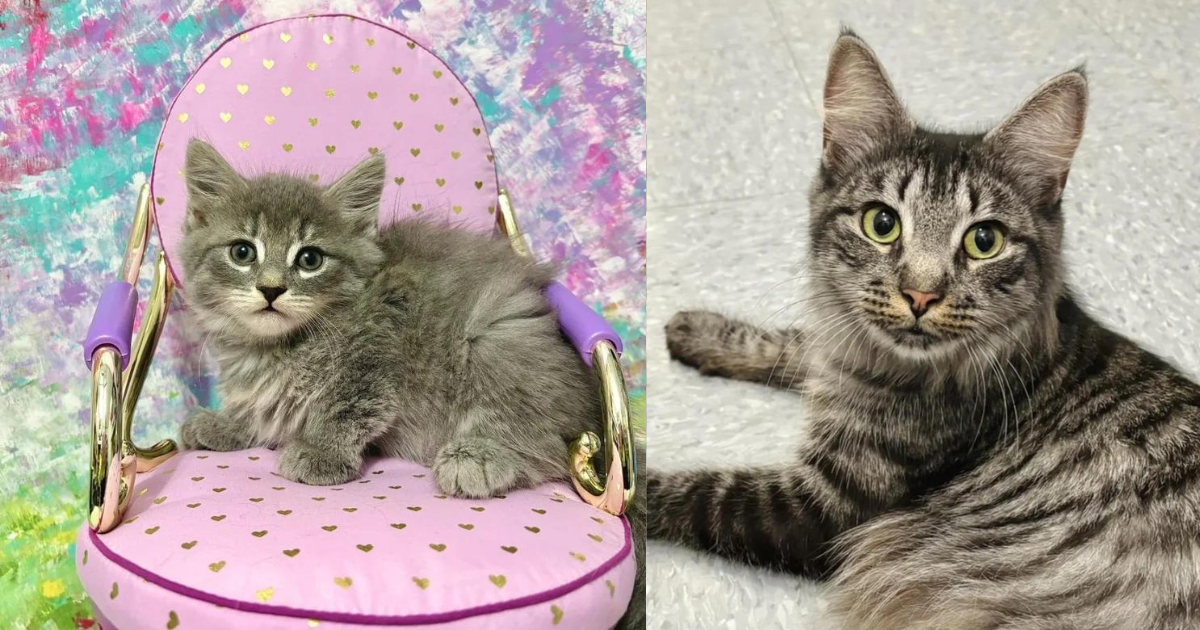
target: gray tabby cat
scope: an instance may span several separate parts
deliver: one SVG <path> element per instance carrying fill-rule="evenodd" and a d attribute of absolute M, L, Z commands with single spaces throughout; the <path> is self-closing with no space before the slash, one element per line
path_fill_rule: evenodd
<path fill-rule="evenodd" d="M 227 451 L 262 445 L 279 449 L 279 471 L 285 478 L 312 485 L 342 484 L 358 477 L 367 451 L 431 465 L 439 489 L 449 495 L 483 498 L 568 477 L 568 444 L 585 430 L 600 431 L 600 403 L 595 380 L 559 330 L 556 317 L 543 294 L 555 269 L 516 255 L 507 242 L 417 220 L 396 222 L 379 232 L 376 222 L 386 173 L 383 156 L 368 158 L 327 188 L 277 173 L 244 179 L 209 144 L 193 139 L 187 149 L 185 174 L 189 197 L 183 251 L 189 307 L 215 355 L 219 369 L 220 410 L 196 408 L 180 429 L 183 448 Z M 645 624 L 641 569 L 644 565 L 645 492 L 643 487 L 628 514 L 637 546 L 639 580 L 623 628 Z"/>
<path fill-rule="evenodd" d="M 810 284 L 815 324 L 794 330 L 765 330 L 707 312 L 679 312 L 666 327 L 671 356 L 703 372 L 797 389 L 807 397 L 806 436 L 794 464 L 650 475 L 650 535 L 745 561 L 820 578 L 832 577 L 834 606 L 851 630 L 1161 630 L 1200 627 L 1200 388 L 1159 358 L 1087 316 L 1063 284 L 1061 195 L 1084 125 L 1088 82 L 1080 69 L 1046 81 L 1013 115 L 984 135 L 959 135 L 921 128 L 907 116 L 878 59 L 863 41 L 847 30 L 833 48 L 824 91 L 824 139 L 821 166 L 810 191 Z"/>

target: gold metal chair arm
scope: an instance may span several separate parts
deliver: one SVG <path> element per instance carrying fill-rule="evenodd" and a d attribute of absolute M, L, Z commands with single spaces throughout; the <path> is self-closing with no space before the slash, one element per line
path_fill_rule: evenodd
<path fill-rule="evenodd" d="M 623 514 L 633 499 L 636 479 L 636 466 L 625 382 L 616 350 L 608 340 L 596 343 L 592 353 L 593 369 L 599 381 L 605 434 L 603 442 L 593 432 L 586 432 L 572 443 L 570 451 L 574 487 L 584 500 L 596 507 L 615 515 Z M 593 458 L 602 452 L 605 475 L 602 480 L 596 469 Z"/>
<path fill-rule="evenodd" d="M 636 467 L 627 394 L 618 353 L 609 341 L 600 341 L 592 350 L 592 366 L 598 380 L 601 394 L 604 436 L 603 440 L 593 432 L 585 432 L 571 444 L 569 465 L 575 490 L 586 502 L 613 515 L 623 514 L 633 498 L 636 485 Z M 521 256 L 533 256 L 520 230 L 507 191 L 502 188 L 499 193 L 497 223 L 499 229 L 509 240 L 514 250 Z M 603 454 L 604 476 L 596 470 L 594 457 Z"/>
<path fill-rule="evenodd" d="M 88 523 L 93 530 L 104 534 L 119 525 L 132 497 L 137 473 L 152 470 L 177 451 L 174 441 L 164 440 L 147 449 L 139 447 L 132 441 L 132 421 L 137 402 L 162 331 L 173 285 L 164 254 L 160 252 L 157 259 L 152 289 L 127 369 L 122 374 L 116 349 L 106 346 L 99 348 L 93 357 L 91 411 L 92 436 L 88 499 Z M 120 279 L 135 285 L 148 243 L 151 221 L 149 185 L 144 185 L 139 196 L 137 209 L 124 257 Z"/>
<path fill-rule="evenodd" d="M 88 523 L 93 530 L 102 533 L 112 530 L 119 523 L 132 493 L 133 478 L 136 471 L 129 458 L 125 456 L 122 443 L 123 419 L 121 412 L 121 399 L 122 379 L 119 355 L 112 347 L 99 348 L 93 358 L 92 371 L 91 420 L 91 461 L 88 500 Z"/>

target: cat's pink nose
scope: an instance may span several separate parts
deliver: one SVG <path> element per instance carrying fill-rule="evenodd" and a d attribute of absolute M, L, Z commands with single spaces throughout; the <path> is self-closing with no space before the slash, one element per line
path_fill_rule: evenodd
<path fill-rule="evenodd" d="M 910 289 L 903 289 L 901 291 L 909 305 L 915 317 L 919 319 L 930 307 L 941 299 L 940 295 L 933 293 L 922 292 Z"/>

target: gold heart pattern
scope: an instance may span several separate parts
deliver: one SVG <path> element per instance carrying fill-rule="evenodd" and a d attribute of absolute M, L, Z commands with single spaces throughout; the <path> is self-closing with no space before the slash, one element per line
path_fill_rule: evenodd
<path fill-rule="evenodd" d="M 286 155 L 272 154 L 280 161 L 293 158 L 311 160 L 323 151 L 327 154 L 317 159 L 327 159 L 327 163 L 340 165 L 343 160 L 357 160 L 365 148 L 370 155 L 383 154 L 389 156 L 389 163 L 402 164 L 398 159 L 407 150 L 413 159 L 404 170 L 411 170 L 416 163 L 417 172 L 412 180 L 394 172 L 393 183 L 400 188 L 392 191 L 397 197 L 404 195 L 409 196 L 400 207 L 409 206 L 413 212 L 450 211 L 456 214 L 464 212 L 464 208 L 472 212 L 481 211 L 486 202 L 478 203 L 475 197 L 488 181 L 489 191 L 495 192 L 491 183 L 490 167 L 475 163 L 480 154 L 487 154 L 485 127 L 477 118 L 462 118 L 462 110 L 446 110 L 448 101 L 450 108 L 461 104 L 462 89 L 450 71 L 412 64 L 419 62 L 397 55 L 391 59 L 373 55 L 391 51 L 388 38 L 378 42 L 353 30 L 328 32 L 316 31 L 315 35 L 333 50 L 349 52 L 348 56 L 328 56 L 329 49 L 312 49 L 314 33 L 302 34 L 302 30 L 294 34 L 277 30 L 267 32 L 266 39 L 259 34 L 254 37 L 259 54 L 235 61 L 228 57 L 217 59 L 220 69 L 213 69 L 219 74 L 197 77 L 213 84 L 193 83 L 190 97 L 207 104 L 191 111 L 193 117 L 177 109 L 176 114 L 180 122 L 201 126 L 215 122 L 213 114 L 217 114 L 221 122 L 228 125 L 218 127 L 227 133 L 231 131 L 240 135 L 223 140 L 226 146 L 233 142 L 252 159 L 256 152 L 268 153 L 268 149 L 277 153 L 281 147 Z M 209 474 L 210 481 L 204 486 L 220 496 L 208 495 L 205 502 L 207 514 L 199 513 L 194 516 L 210 517 L 210 527 L 221 527 L 225 535 L 234 536 L 244 544 L 256 545 L 265 554 L 283 554 L 270 556 L 276 562 L 291 562 L 294 567 L 302 567 L 319 555 L 318 550 L 296 539 L 289 539 L 289 530 L 295 530 L 309 537 L 315 529 L 314 522 L 328 524 L 317 526 L 330 541 L 337 540 L 336 548 L 345 549 L 352 545 L 363 553 L 354 555 L 365 560 L 365 555 L 387 559 L 395 552 L 396 543 L 388 547 L 386 538 L 378 538 L 378 529 L 373 540 L 369 531 L 363 531 L 363 523 L 379 515 L 391 513 L 391 519 L 382 520 L 379 527 L 386 523 L 396 534 L 391 534 L 399 544 L 411 544 L 410 549 L 426 545 L 436 553 L 431 558 L 438 562 L 450 561 L 457 555 L 468 553 L 466 545 L 459 543 L 471 535 L 473 540 L 492 544 L 490 552 L 480 549 L 480 554 L 487 553 L 494 557 L 507 560 L 518 552 L 518 546 L 511 544 L 495 544 L 523 542 L 522 547 L 528 547 L 530 542 L 512 534 L 498 540 L 489 536 L 499 537 L 501 533 L 489 531 L 499 519 L 503 520 L 504 510 L 490 510 L 482 505 L 472 505 L 454 497 L 437 496 L 440 500 L 422 510 L 422 506 L 408 503 L 419 500 L 421 495 L 430 496 L 432 492 L 418 490 L 416 495 L 405 495 L 405 487 L 431 483 L 427 480 L 410 484 L 389 486 L 395 492 L 390 495 L 379 495 L 353 492 L 358 486 L 351 483 L 327 491 L 349 490 L 338 495 L 339 501 L 321 503 L 325 497 L 310 497 L 315 503 L 304 503 L 303 497 L 289 501 L 288 509 L 279 509 L 278 501 L 273 505 L 267 497 L 286 499 L 288 495 L 263 493 L 261 487 L 249 486 L 257 490 L 248 493 L 265 495 L 249 497 L 249 503 L 256 504 L 247 516 L 231 507 L 224 509 L 230 516 L 227 521 L 225 514 L 213 514 L 222 507 L 213 508 L 212 501 L 217 500 L 247 501 L 236 481 L 224 481 L 229 490 L 210 487 L 223 482 L 219 474 Z M 177 529 L 169 524 L 161 537 L 153 534 L 159 529 L 158 525 L 144 530 L 147 535 L 155 535 L 154 539 L 189 550 L 189 554 L 179 554 L 184 561 L 207 566 L 214 574 L 226 567 L 226 561 L 210 555 L 215 550 L 223 555 L 215 541 L 206 541 L 199 532 L 195 533 L 200 540 L 172 539 Z M 542 497 L 537 503 L 525 503 L 523 509 L 533 509 L 534 515 L 526 515 L 525 523 L 532 521 L 546 527 L 523 524 L 518 520 L 505 525 L 511 530 L 522 526 L 528 533 L 536 535 L 546 528 L 549 538 L 538 536 L 533 538 L 540 546 L 557 544 L 557 529 L 548 522 L 570 504 L 548 511 L 540 507 L 531 508 L 530 505 L 544 505 L 546 497 Z M 589 551 L 594 563 L 603 561 L 602 552 L 597 552 L 604 544 L 615 545 L 621 542 L 619 534 L 614 542 L 612 530 L 590 527 L 585 530 L 573 535 L 569 544 L 577 550 Z M 269 586 L 270 582 L 244 585 L 238 597 L 287 606 L 293 596 L 281 582 L 278 587 Z M 285 103 L 302 106 L 313 101 L 318 106 L 309 110 L 264 108 L 274 114 L 266 114 L 261 108 L 256 112 L 237 109 L 260 98 L 265 103 L 283 97 L 298 96 L 299 102 L 289 98 Z M 493 566 L 490 571 L 480 571 L 495 588 L 516 593 L 525 587 L 524 580 L 514 577 L 514 589 L 507 589 L 509 571 Z M 408 574 L 415 586 L 431 595 L 447 587 L 437 575 L 430 577 Z M 318 577 L 322 580 L 332 580 L 336 588 L 330 589 L 328 581 L 324 582 L 326 588 L 338 593 L 352 588 L 352 577 L 331 573 Z M 422 539 L 428 530 L 431 517 L 447 524 L 456 523 L 455 534 L 443 531 L 441 536 L 435 535 Z M 453 159 L 452 168 L 439 172 L 421 172 L 422 161 L 445 164 L 444 159 L 447 154 Z M 551 618 L 554 624 L 561 625 L 565 615 L 560 603 L 552 605 L 553 600 L 543 606 L 550 606 Z M 568 551 L 569 547 L 556 547 L 554 557 L 586 571 L 589 567 L 585 565 L 581 566 L 560 555 Z M 424 140 L 431 126 L 437 135 L 433 137 L 444 143 L 439 147 L 432 147 Z M 382 118 L 372 110 L 357 109 L 369 103 L 369 107 L 389 108 L 390 116 Z M 259 96 L 237 99 L 228 88 L 234 85 L 239 95 L 246 96 L 252 90 L 259 94 L 266 94 L 265 99 Z M 257 528 L 246 527 L 243 519 L 255 518 L 256 510 L 261 510 L 263 522 L 252 522 Z M 166 504 L 166 495 L 153 499 L 153 505 L 165 505 L 160 509 L 167 510 L 180 502 Z M 410 513 L 405 522 L 389 522 L 398 518 L 395 513 L 400 506 Z M 388 74 L 389 70 L 393 77 L 384 82 L 353 83 Z M 530 548 L 519 551 L 527 562 L 531 553 L 536 556 L 544 550 Z M 326 173 L 326 167 L 313 162 L 308 171 Z M 431 120 L 427 110 L 441 111 L 445 118 Z M 395 135 L 388 135 L 383 139 L 378 138 L 390 122 Z M 373 554 L 374 540 L 386 545 L 380 554 Z M 338 137 L 339 129 L 344 136 L 346 122 L 355 131 L 343 138 Z M 169 485 L 163 492 L 180 499 L 180 490 L 173 491 Z M 422 72 L 430 72 L 434 79 L 447 78 L 449 82 L 429 83 L 429 75 Z M 570 556 L 580 562 L 586 561 L 583 555 L 571 550 Z M 298 71 L 307 81 L 285 77 Z M 405 41 L 409 50 L 417 50 L 416 42 Z M 256 540 L 244 540 L 244 532 L 253 529 L 250 533 Z M 370 138 L 363 142 L 351 142 L 350 137 Z M 243 571 L 246 567 L 238 566 L 236 557 L 232 570 Z M 390 119 L 396 115 L 404 116 L 408 123 L 407 127 L 404 121 Z M 468 115 L 473 113 L 472 101 L 465 105 Z M 616 590 L 610 580 L 606 584 L 611 595 Z M 165 194 L 176 204 L 176 198 L 169 189 Z M 473 576 L 474 584 L 481 584 L 482 575 Z M 201 503 L 187 503 L 188 508 L 201 508 Z M 376 141 L 380 146 L 365 147 L 366 142 Z M 300 56 L 296 53 L 306 49 L 312 54 Z M 298 37 L 297 47 L 289 46 L 294 37 Z M 421 203 L 426 200 L 432 201 L 428 210 Z M 213 453 L 213 458 L 220 462 L 223 455 Z M 357 539 L 347 536 L 356 532 L 363 537 Z M 298 490 L 293 484 L 285 483 L 287 489 Z M 504 503 L 497 504 L 489 501 L 487 505 L 505 507 Z M 385 470 L 372 470 L 373 475 L 383 474 Z M 409 84 L 409 80 L 418 75 L 417 83 Z M 283 492 L 285 486 L 274 486 L 275 490 Z M 249 461 L 259 461 L 259 456 L 250 456 Z M 172 612 L 175 625 L 179 625 L 178 617 Z M 573 616 L 567 625 L 580 621 Z M 288 518 L 273 524 L 268 520 Z M 354 119 L 346 119 L 345 115 L 359 115 Z M 463 166 L 467 173 L 475 176 L 459 175 L 463 170 Z M 326 118 L 320 126 L 317 116 Z M 194 489 L 204 491 L 204 487 L 194 485 Z M 175 143 L 168 137 L 168 143 L 174 147 Z M 426 475 L 412 475 L 419 480 Z M 395 142 L 387 142 L 386 138 L 395 138 Z M 355 28 L 366 26 L 360 21 Z M 205 479 L 200 476 L 194 480 L 200 482 Z M 157 625 L 164 623 L 160 615 Z M 222 104 L 227 111 L 218 111 Z M 602 520 L 593 518 L 597 523 L 604 524 Z M 250 473 L 261 474 L 257 468 Z M 462 511 L 465 506 L 472 514 Z M 502 551 L 495 555 L 496 546 Z M 242 528 L 230 530 L 231 525 Z M 190 627 L 191 623 L 183 623 L 184 627 Z M 321 94 L 332 100 L 321 99 Z M 460 197 L 460 191 L 469 193 Z M 371 479 L 363 479 L 359 482 L 369 482 Z M 434 203 L 434 195 L 440 195 Z M 486 155 L 490 162 L 493 156 Z M 587 535 L 587 540 L 578 534 Z M 300 545 L 305 545 L 303 554 Z M 411 133 L 417 137 L 408 138 Z M 161 206 L 163 201 L 155 200 Z M 416 51 L 420 56 L 424 51 Z M 318 64 L 318 59 L 326 59 Z M 474 170 L 481 166 L 484 170 Z M 270 461 L 274 457 L 264 457 Z M 250 478 L 256 482 L 260 478 Z M 185 622 L 195 622 L 185 618 Z M 277 483 L 286 481 L 280 478 Z M 340 510 L 342 515 L 335 514 Z M 464 537 L 456 539 L 452 536 Z M 147 518 L 153 523 L 152 517 Z"/>
<path fill-rule="evenodd" d="M 341 511 L 345 515 L 352 515 L 349 522 L 340 524 L 330 523 L 319 527 L 330 535 L 330 540 L 337 540 L 338 544 L 347 543 L 365 555 L 387 559 L 395 553 L 395 549 L 387 549 L 376 555 L 374 541 L 368 542 L 361 539 L 357 540 L 342 538 L 347 533 L 370 531 L 361 519 L 373 519 L 380 508 L 385 515 L 388 511 L 388 503 L 375 503 L 392 497 L 387 496 L 352 492 L 359 485 L 351 484 L 328 489 L 333 491 L 351 489 L 346 495 L 339 495 L 340 500 L 350 499 L 349 504 L 325 506 L 321 503 L 327 498 L 323 496 L 309 496 L 315 503 L 307 504 L 309 515 L 303 510 L 296 510 L 274 506 L 264 513 L 268 515 L 273 511 L 277 515 L 270 518 L 280 518 L 299 513 L 299 521 L 290 518 L 282 523 L 294 523 L 301 531 L 307 526 L 306 519 L 311 517 L 312 510 L 327 512 L 336 506 L 334 513 Z M 459 518 L 448 522 L 455 524 L 460 536 L 477 536 L 469 540 L 488 542 L 488 537 L 503 535 L 498 531 L 492 531 L 497 525 L 495 519 L 499 519 L 503 523 L 510 520 L 503 510 L 498 514 L 488 508 L 506 504 L 473 505 L 445 495 L 435 495 L 439 498 L 446 499 L 446 503 L 438 503 L 431 507 L 434 527 L 443 518 L 451 514 L 457 514 Z M 469 544 L 458 544 L 468 540 L 467 538 L 453 539 L 454 534 L 449 534 L 439 542 L 422 541 L 420 537 L 434 530 L 428 529 L 431 524 L 421 505 L 406 505 L 401 501 L 395 509 L 402 506 L 413 515 L 411 522 L 386 522 L 390 528 L 396 532 L 395 536 L 405 545 L 426 545 L 435 554 L 430 558 L 441 558 L 432 562 L 455 562 L 465 554 L 472 556 L 479 552 L 472 550 Z M 589 564 L 589 556 L 604 553 L 593 551 L 604 547 L 582 547 L 580 541 L 586 535 L 587 545 L 597 544 L 604 545 L 612 537 L 610 531 L 590 526 L 591 531 L 583 531 L 570 535 L 575 549 L 558 547 L 561 543 L 557 534 L 538 543 L 548 548 L 535 550 L 533 558 L 543 557 L 557 549 L 553 557 L 563 558 L 556 553 L 565 553 L 572 566 L 578 566 L 580 571 L 585 571 L 603 558 L 595 559 Z M 300 541 L 291 537 L 289 527 L 265 527 L 249 531 L 252 537 L 266 543 L 266 538 L 271 538 L 281 545 L 272 549 L 268 548 L 264 550 L 268 553 L 278 553 L 279 562 L 293 562 L 295 567 L 301 570 L 309 570 L 308 563 L 320 560 L 320 554 L 313 558 L 314 550 L 302 551 L 303 543 L 297 545 Z M 202 535 L 194 539 L 167 541 L 188 553 L 182 556 L 180 562 L 198 561 L 201 566 L 207 566 L 212 574 L 221 573 L 228 567 L 227 560 L 215 558 L 208 554 L 215 550 L 219 550 L 221 546 L 201 545 L 204 540 Z M 284 595 L 295 596 L 280 585 L 259 584 L 251 585 L 248 592 L 243 591 L 242 598 L 259 602 L 286 605 L 294 602 L 282 601 Z M 479 568 L 490 567 L 491 571 L 483 570 L 472 579 L 480 580 L 485 576 L 493 588 L 509 591 L 510 580 L 507 575 L 508 571 L 503 570 L 504 564 L 493 563 L 483 565 Z M 551 519 L 562 512 L 526 503 L 521 509 L 527 509 L 533 514 L 527 518 L 535 521 L 540 518 Z M 166 506 L 158 509 L 168 510 L 172 504 L 168 503 L 170 496 L 178 496 L 178 490 L 172 491 L 172 486 L 163 487 L 163 494 L 146 499 L 152 506 Z M 410 575 L 409 576 L 415 586 L 421 591 L 438 592 L 434 589 L 437 576 Z M 350 576 L 332 574 L 327 574 L 321 579 L 332 580 L 337 592 L 350 590 L 354 582 Z M 561 625 L 566 621 L 565 612 L 560 603 L 550 604 L 550 621 L 555 625 Z M 506 558 L 519 554 L 519 546 L 509 544 L 498 544 L 493 550 L 499 547 L 500 554 L 491 553 L 493 558 Z M 559 492 L 550 497 L 541 497 L 540 501 L 548 500 L 561 505 L 557 510 L 565 510 L 571 507 L 566 495 Z M 169 527 L 166 531 L 160 531 L 163 526 L 155 524 L 142 530 L 146 536 L 154 535 L 158 539 L 163 538 L 159 534 L 170 537 L 173 533 Z M 209 474 L 192 477 L 183 477 L 183 483 L 190 479 L 202 483 L 207 475 L 210 484 L 214 482 L 220 483 L 224 478 L 213 474 Z M 231 496 L 232 501 L 243 500 L 250 504 L 269 504 L 267 497 L 245 497 Z M 512 526 L 521 526 L 531 534 L 540 534 L 549 525 L 539 526 L 516 523 Z M 604 580 L 604 586 L 612 598 L 616 595 L 616 584 L 611 580 Z M 520 580 L 513 583 L 516 594 L 521 594 L 528 586 Z M 226 514 L 211 514 L 207 516 L 215 523 L 227 520 Z M 585 515 L 597 525 L 605 525 L 608 520 L 592 515 Z M 369 503 L 374 509 L 370 510 L 362 509 L 364 504 L 354 505 L 355 498 L 360 501 L 374 499 Z M 397 491 L 396 496 L 403 497 L 404 485 L 395 484 L 387 487 Z M 235 528 L 244 523 L 242 512 L 238 512 L 233 518 Z M 429 483 L 429 481 L 418 482 L 415 492 L 419 495 L 429 491 L 419 483 Z M 218 470 L 225 470 L 237 467 L 217 463 L 210 464 Z M 234 494 L 238 489 L 235 483 L 226 483 L 229 487 L 227 494 Z M 438 177 L 432 182 L 440 186 L 445 185 L 447 179 Z M 414 479 L 424 479 L 430 475 L 420 473 L 411 475 Z M 225 486 L 211 487 L 207 490 L 215 492 L 226 490 Z M 190 508 L 202 507 L 200 502 L 185 504 Z M 116 597 L 118 588 L 114 583 L 112 597 Z M 394 179 L 400 184 L 405 180 L 397 175 Z M 531 559 L 526 551 L 521 554 L 527 561 Z M 83 562 L 87 564 L 87 550 L 83 555 Z M 235 567 L 240 574 L 246 567 Z M 368 482 L 372 479 L 359 479 L 359 483 Z M 382 473 L 387 471 L 372 471 L 371 478 L 376 473 Z M 592 553 L 584 554 L 585 549 L 593 549 Z M 416 209 L 420 209 L 420 204 L 411 204 Z M 251 461 L 257 460 L 257 456 L 251 456 Z M 236 529 L 229 533 L 237 535 Z M 179 626 L 177 614 L 175 625 Z M 309 557 L 307 561 L 300 556 Z M 508 542 L 506 539 L 496 542 Z M 269 524 L 263 521 L 261 525 Z M 273 495 L 283 497 L 287 495 Z"/>

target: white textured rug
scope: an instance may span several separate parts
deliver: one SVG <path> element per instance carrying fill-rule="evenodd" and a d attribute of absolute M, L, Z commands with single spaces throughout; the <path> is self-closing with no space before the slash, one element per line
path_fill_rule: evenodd
<path fill-rule="evenodd" d="M 650 9 L 648 303 L 649 380 L 648 403 L 649 464 L 665 471 L 696 466 L 784 461 L 790 457 L 803 421 L 803 403 L 797 396 L 752 385 L 704 377 L 668 360 L 661 327 L 676 310 L 704 307 L 783 326 L 800 314 L 794 271 L 805 247 L 806 190 L 819 154 L 819 100 L 826 54 L 842 21 L 853 27 L 875 48 L 917 117 L 950 125 L 992 123 L 1018 104 L 1041 80 L 1086 60 L 1093 92 L 1087 131 L 1066 191 L 1067 257 L 1074 286 L 1095 314 L 1196 376 L 1200 372 L 1200 178 L 1193 159 L 1200 154 L 1200 58 L 1192 34 L 1200 29 L 1200 15 L 1181 2 L 1158 2 L 1145 6 L 1113 0 L 1062 4 L 1026 0 L 970 3 L 788 0 L 654 0 Z M 651 543 L 648 562 L 650 628 L 836 629 L 836 621 L 826 617 L 818 584 L 737 565 L 672 546 Z"/>

